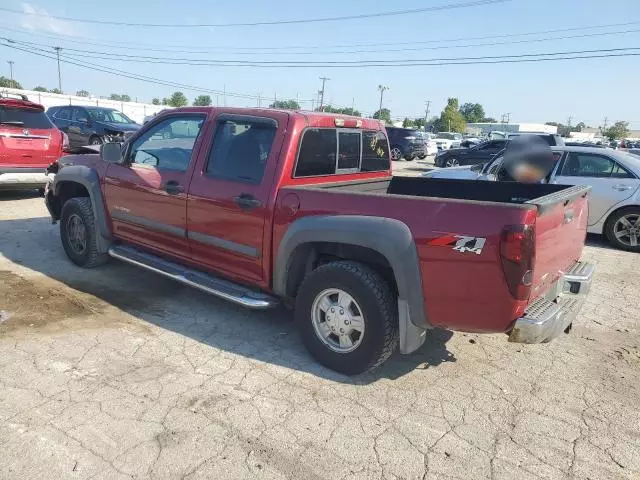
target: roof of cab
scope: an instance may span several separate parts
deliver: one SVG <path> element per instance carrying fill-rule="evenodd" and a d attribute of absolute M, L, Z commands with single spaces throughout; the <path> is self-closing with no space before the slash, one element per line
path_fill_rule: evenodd
<path fill-rule="evenodd" d="M 256 115 L 265 112 L 276 112 L 296 116 L 305 120 L 306 124 L 311 127 L 336 127 L 335 119 L 340 119 L 358 121 L 362 122 L 361 128 L 376 130 L 384 130 L 384 126 L 381 121 L 376 119 L 324 112 L 299 110 L 276 109 L 252 107 L 247 108 L 239 107 L 180 107 L 160 112 L 158 115 L 179 111 L 182 112 L 201 112 L 209 110 L 219 110 L 225 112 L 250 115 Z"/>

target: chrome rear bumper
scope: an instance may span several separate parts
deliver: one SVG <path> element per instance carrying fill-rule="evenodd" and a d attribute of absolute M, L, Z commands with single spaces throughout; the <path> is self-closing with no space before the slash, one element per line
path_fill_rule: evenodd
<path fill-rule="evenodd" d="M 509 341 L 519 343 L 542 343 L 550 341 L 568 329 L 578 314 L 588 294 L 595 269 L 594 265 L 586 262 L 578 262 L 564 276 L 552 291 L 559 291 L 555 298 L 544 296 L 537 299 L 530 304 L 525 312 L 524 316 L 518 319 L 509 335 Z"/>

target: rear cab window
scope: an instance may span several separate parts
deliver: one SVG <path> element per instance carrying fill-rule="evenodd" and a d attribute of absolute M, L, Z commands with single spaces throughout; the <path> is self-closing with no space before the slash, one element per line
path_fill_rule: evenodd
<path fill-rule="evenodd" d="M 46 115 L 43 110 L 33 108 L 10 105 L 4 105 L 0 104 L 0 127 L 15 127 L 25 129 L 53 129 L 53 125 Z"/>
<path fill-rule="evenodd" d="M 293 176 L 295 178 L 334 175 L 350 173 L 384 171 L 390 169 L 390 161 L 388 143 L 386 136 L 382 131 L 341 128 L 307 128 L 302 135 L 296 164 Z"/>

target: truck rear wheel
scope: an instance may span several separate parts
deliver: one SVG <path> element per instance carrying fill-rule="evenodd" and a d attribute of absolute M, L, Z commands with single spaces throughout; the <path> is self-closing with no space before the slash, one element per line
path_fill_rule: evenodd
<path fill-rule="evenodd" d="M 398 343 L 398 325 L 396 301 L 386 281 L 375 271 L 360 263 L 348 261 L 337 261 L 321 266 L 306 277 L 299 290 L 296 300 L 296 317 L 305 346 L 316 360 L 323 365 L 336 371 L 349 375 L 358 374 L 381 365 L 394 351 Z"/>
<path fill-rule="evenodd" d="M 69 199 L 63 206 L 60 221 L 60 234 L 63 247 L 69 259 L 77 265 L 86 268 L 92 268 L 106 262 L 109 257 L 105 254 L 101 254 L 97 248 L 95 221 L 91 201 L 88 197 L 77 197 Z"/>

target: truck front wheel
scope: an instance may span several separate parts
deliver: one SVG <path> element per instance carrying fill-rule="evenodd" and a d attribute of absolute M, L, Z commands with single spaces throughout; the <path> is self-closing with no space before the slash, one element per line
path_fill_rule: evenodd
<path fill-rule="evenodd" d="M 91 201 L 88 197 L 77 197 L 71 199 L 64 203 L 61 214 L 60 223 L 60 234 L 63 247 L 68 257 L 72 262 L 81 267 L 91 268 L 107 262 L 108 256 L 99 252 L 96 239 L 96 234 L 95 221 Z"/>
<path fill-rule="evenodd" d="M 396 302 L 387 282 L 375 271 L 360 263 L 348 261 L 337 261 L 321 266 L 306 277 L 299 290 L 296 300 L 296 317 L 305 346 L 316 360 L 323 365 L 336 371 L 349 375 L 358 374 L 381 365 L 394 351 L 398 343 L 398 323 Z"/>

